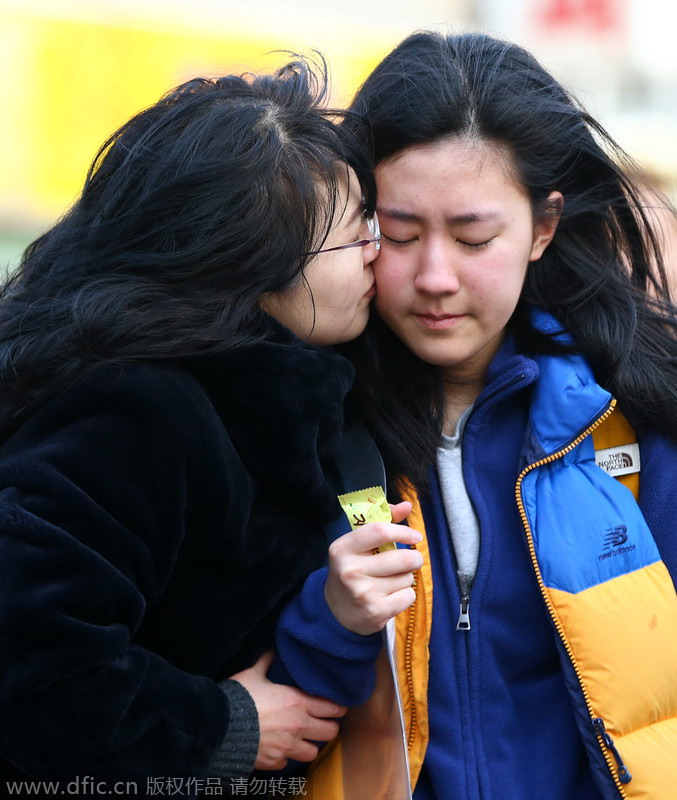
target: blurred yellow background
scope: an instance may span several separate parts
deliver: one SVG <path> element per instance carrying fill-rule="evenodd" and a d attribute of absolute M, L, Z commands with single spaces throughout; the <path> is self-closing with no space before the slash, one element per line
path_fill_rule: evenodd
<path fill-rule="evenodd" d="M 95 150 L 119 124 L 175 85 L 195 75 L 220 75 L 233 72 L 272 69 L 284 62 L 285 54 L 271 52 L 282 48 L 308 52 L 311 46 L 298 32 L 294 38 L 276 35 L 271 27 L 263 26 L 257 31 L 238 26 L 215 25 L 212 30 L 191 20 L 190 26 L 170 17 L 154 21 L 130 15 L 128 19 L 87 19 L 85 14 L 59 17 L 49 5 L 32 4 L 26 11 L 21 3 L 0 2 L 0 63 L 2 67 L 1 95 L 4 120 L 0 129 L 0 217 L 6 229 L 11 222 L 52 219 L 75 197 Z M 346 49 L 339 45 L 331 47 L 332 71 L 338 71 L 345 85 L 356 86 L 377 60 L 377 49 Z M 347 101 L 347 95 L 334 91 L 335 103 Z"/>
<path fill-rule="evenodd" d="M 659 0 L 603 0 L 419 0 L 415 3 L 379 0 L 367 4 L 353 0 L 298 0 L 294 2 L 201 0 L 0 0 L 0 240 L 0 264 L 14 265 L 27 242 L 56 219 L 75 198 L 98 146 L 125 120 L 186 78 L 275 69 L 286 60 L 280 49 L 306 53 L 318 48 L 330 60 L 333 104 L 346 104 L 367 73 L 398 41 L 417 28 L 434 27 L 449 30 L 476 28 L 517 41 L 528 47 L 576 93 L 663 186 L 672 189 L 676 171 L 677 69 L 671 70 L 670 47 L 661 61 L 660 29 L 674 30 L 662 11 L 655 24 L 643 24 L 661 9 Z"/>

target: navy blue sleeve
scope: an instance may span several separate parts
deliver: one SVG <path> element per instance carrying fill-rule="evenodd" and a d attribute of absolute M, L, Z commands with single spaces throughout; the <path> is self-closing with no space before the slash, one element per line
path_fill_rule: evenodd
<path fill-rule="evenodd" d="M 276 633 L 276 655 L 268 677 L 274 681 L 296 686 L 307 692 L 346 706 L 358 705 L 367 700 L 373 691 L 375 683 L 375 663 L 380 651 L 382 639 L 380 633 L 363 636 L 349 631 L 336 620 L 328 606 L 324 596 L 327 567 L 310 574 L 302 590 L 285 608 L 278 622 Z"/>
<path fill-rule="evenodd" d="M 192 450 L 201 453 L 185 433 L 179 416 L 166 413 L 151 395 L 173 391 L 169 384 L 134 386 L 121 381 L 87 391 L 73 392 L 38 415 L 2 448 L 0 463 L 0 753 L 21 770 L 33 776 L 55 777 L 87 774 L 118 779 L 160 775 L 198 777 L 207 773 L 229 725 L 229 706 L 225 695 L 211 679 L 183 671 L 133 640 L 145 614 L 164 588 L 184 541 L 187 509 L 191 496 L 187 467 Z"/>

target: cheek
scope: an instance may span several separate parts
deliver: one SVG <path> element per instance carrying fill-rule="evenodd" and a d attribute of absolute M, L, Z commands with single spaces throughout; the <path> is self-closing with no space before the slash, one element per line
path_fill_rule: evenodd
<path fill-rule="evenodd" d="M 385 317 L 391 317 L 401 309 L 405 307 L 408 294 L 405 286 L 401 283 L 385 277 L 380 280 L 376 280 L 376 294 L 374 302 L 375 308 Z"/>
<path fill-rule="evenodd" d="M 407 288 L 413 286 L 413 272 L 405 261 L 389 253 L 380 255 L 373 265 L 374 276 L 377 288 L 377 297 L 380 295 L 394 297 L 407 291 Z"/>
<path fill-rule="evenodd" d="M 517 252 L 509 251 L 501 253 L 497 252 L 491 259 L 487 259 L 478 270 L 468 270 L 465 275 L 465 286 L 472 287 L 477 292 L 492 297 L 499 305 L 503 299 L 506 303 L 513 302 L 520 295 L 528 267 L 528 252 L 521 248 Z"/>

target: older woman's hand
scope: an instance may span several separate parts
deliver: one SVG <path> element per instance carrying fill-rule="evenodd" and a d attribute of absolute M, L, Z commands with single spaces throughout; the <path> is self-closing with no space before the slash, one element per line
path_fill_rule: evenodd
<path fill-rule="evenodd" d="M 324 699 L 306 694 L 298 689 L 272 682 L 265 677 L 272 661 L 272 653 L 266 653 L 251 667 L 231 677 L 249 692 L 256 706 L 259 719 L 260 738 L 255 768 L 264 770 L 283 769 L 289 759 L 307 762 L 314 760 L 318 753 L 318 742 L 327 742 L 336 737 L 339 727 L 335 719 L 345 715 L 346 708 Z"/>

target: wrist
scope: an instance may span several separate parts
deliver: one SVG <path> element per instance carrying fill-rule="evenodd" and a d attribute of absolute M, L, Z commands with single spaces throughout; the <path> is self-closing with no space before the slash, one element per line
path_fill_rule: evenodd
<path fill-rule="evenodd" d="M 245 687 L 238 680 L 225 680 L 218 684 L 228 700 L 229 718 L 227 732 L 216 754 L 211 770 L 212 776 L 226 778 L 247 777 L 253 770 L 258 751 L 260 734 L 257 709 L 253 699 Z"/>

